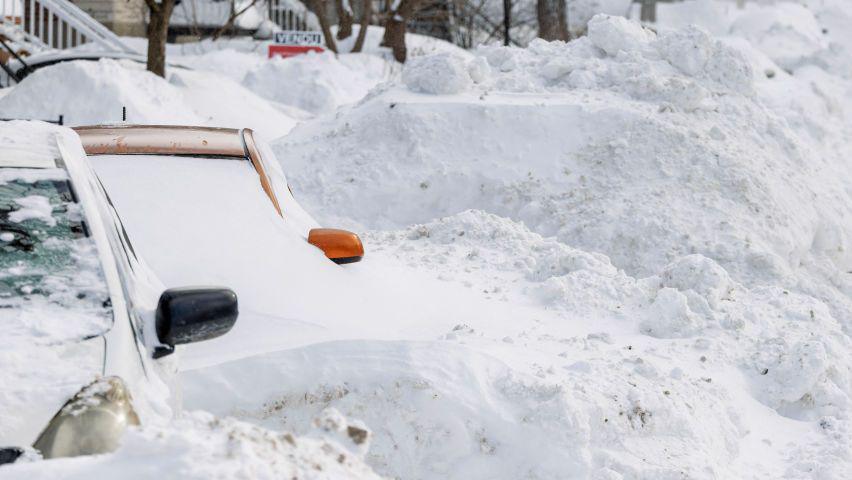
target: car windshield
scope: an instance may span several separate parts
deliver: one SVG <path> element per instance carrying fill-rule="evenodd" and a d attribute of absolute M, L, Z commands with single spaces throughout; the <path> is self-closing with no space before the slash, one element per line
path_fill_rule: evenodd
<path fill-rule="evenodd" d="M 80 206 L 76 200 L 66 173 L 60 169 L 43 170 L 4 168 L 0 170 L 0 311 L 12 312 L 18 327 L 49 341 L 58 341 L 96 336 L 108 329 L 112 322 L 112 312 L 108 290 L 94 241 L 89 237 Z"/>

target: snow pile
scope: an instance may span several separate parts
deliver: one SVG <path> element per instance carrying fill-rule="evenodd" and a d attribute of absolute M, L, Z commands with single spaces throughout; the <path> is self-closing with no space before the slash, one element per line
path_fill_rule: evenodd
<path fill-rule="evenodd" d="M 425 35 L 410 33 L 406 33 L 406 46 L 409 59 L 439 53 L 449 53 L 465 57 L 470 55 L 468 51 L 448 41 Z M 370 25 L 367 31 L 362 52 L 373 55 L 379 56 L 393 63 L 390 49 L 381 45 L 384 34 L 384 28 L 380 26 Z M 353 35 L 343 40 L 337 40 L 338 51 L 342 54 L 352 51 L 361 25 L 353 25 Z M 332 26 L 332 32 L 336 34 L 338 27 Z"/>
<path fill-rule="evenodd" d="M 852 39 L 846 26 L 851 19 L 847 3 L 842 0 L 826 0 L 811 3 L 782 1 L 762 2 L 747 2 L 740 6 L 735 3 L 721 0 L 687 0 L 682 2 L 662 4 L 658 6 L 658 29 L 663 30 L 683 27 L 691 24 L 698 25 L 723 39 L 727 43 L 731 43 L 761 52 L 783 69 L 791 73 L 804 65 L 815 64 L 828 71 L 850 77 L 852 73 L 852 61 L 849 53 L 852 49 Z"/>
<path fill-rule="evenodd" d="M 270 427 L 299 430 L 311 427 L 306 420 L 329 405 L 344 412 L 359 412 L 367 424 L 379 427 L 368 455 L 369 463 L 395 478 L 416 475 L 420 478 L 501 478 L 505 475 L 555 478 L 561 476 L 583 476 L 589 457 L 582 447 L 588 440 L 587 418 L 572 413 L 569 404 L 570 393 L 559 388 L 537 385 L 532 376 L 514 374 L 498 360 L 449 343 L 363 342 L 335 342 L 290 353 L 286 352 L 250 359 L 225 366 L 214 373 L 202 372 L 192 374 L 188 400 L 215 410 L 228 409 Z M 236 387 L 243 393 L 223 402 L 205 401 L 203 392 L 211 388 L 234 387 L 236 369 L 251 368 L 256 374 L 253 379 Z M 559 434 L 543 438 L 538 431 L 543 428 Z M 527 417 L 527 425 L 520 427 L 515 419 L 522 416 Z"/>
<path fill-rule="evenodd" d="M 809 148 L 822 148 L 804 131 L 795 131 L 754 98 L 750 66 L 739 53 L 714 41 L 698 29 L 687 28 L 649 41 L 629 54 L 622 49 L 613 58 L 594 45 L 595 34 L 585 41 L 532 45 L 528 50 L 497 48 L 487 52 L 490 86 L 480 85 L 459 103 L 434 101 L 397 89 L 383 91 L 336 119 L 300 127 L 277 145 L 279 158 L 286 158 L 294 189 L 314 211 L 334 213 L 372 227 L 400 227 L 473 207 L 523 221 L 534 230 L 581 248 L 606 253 L 617 266 L 636 273 L 653 273 L 681 254 L 702 253 L 716 260 L 744 281 L 785 277 L 810 255 L 825 256 L 841 266 L 850 264 L 850 199 L 844 180 L 849 178 L 832 151 L 816 157 Z M 622 38 L 626 46 L 639 27 L 628 26 L 619 34 L 599 34 L 606 39 Z M 575 56 L 537 55 L 536 48 L 578 50 Z M 533 93 L 554 94 L 545 109 Z M 342 150 L 350 153 L 336 163 L 326 160 Z M 468 125 L 482 123 L 474 143 Z M 602 19 L 616 33 L 621 22 Z M 583 79 L 582 86 L 571 87 L 572 79 Z M 502 90 L 527 96 L 501 95 Z"/>
<path fill-rule="evenodd" d="M 66 125 L 117 123 L 122 120 L 122 107 L 126 107 L 128 122 L 160 124 L 210 125 L 224 127 L 251 127 L 272 137 L 287 133 L 296 123 L 293 118 L 232 80 L 209 73 L 203 73 L 175 68 L 171 69 L 167 80 L 145 71 L 143 66 L 134 62 L 103 59 L 98 61 L 81 61 L 65 62 L 37 70 L 0 99 L 0 109 L 4 116 L 13 118 L 55 120 L 62 114 Z"/>
<path fill-rule="evenodd" d="M 407 478 L 411 471 L 425 478 L 557 478 L 568 476 L 599 478 L 738 477 L 744 471 L 767 477 L 842 477 L 849 467 L 852 360 L 847 329 L 852 327 L 852 200 L 845 119 L 835 108 L 844 105 L 845 84 L 816 67 L 789 76 L 762 52 L 723 44 L 696 26 L 653 33 L 623 19 L 600 16 L 590 21 L 588 37 L 568 43 L 535 42 L 527 49 L 487 47 L 474 60 L 438 55 L 407 64 L 401 85 L 382 88 L 333 117 L 301 125 L 274 146 L 299 200 L 325 222 L 383 230 L 364 235 L 372 262 L 394 260 L 504 308 L 505 312 L 472 315 L 441 336 L 388 344 L 341 342 L 266 355 L 189 373 L 190 400 L 213 411 L 298 430 L 316 410 L 330 405 L 365 421 L 376 435 L 368 460 L 380 473 Z M 204 401 L 203 392 L 234 381 L 249 369 L 262 378 L 289 380 L 224 402 Z M 773 79 L 756 68 L 762 64 L 777 69 Z M 558 445 L 570 458 L 547 449 Z"/>
<path fill-rule="evenodd" d="M 146 479 L 156 477 L 177 477 L 189 479 L 226 479 L 241 478 L 264 479 L 298 478 L 307 480 L 336 479 L 380 479 L 362 461 L 357 449 L 338 442 L 332 432 L 309 438 L 296 437 L 288 433 L 278 433 L 226 418 L 218 418 L 203 412 L 190 412 L 178 418 L 169 426 L 154 425 L 130 430 L 123 439 L 121 447 L 114 453 L 96 456 L 69 458 L 33 463 L 20 461 L 11 466 L 2 467 L 4 479 L 28 479 L 53 478 L 78 479 L 91 478 L 94 471 L 101 478 L 117 477 L 132 479 Z M 353 426 L 359 434 L 360 443 L 368 441 L 368 432 Z M 347 428 L 346 424 L 337 422 L 341 428 Z"/>
<path fill-rule="evenodd" d="M 659 36 L 635 23 L 620 17 L 610 17 L 598 15 L 589 22 L 587 36 L 568 43 L 534 40 L 526 50 L 499 46 L 480 47 L 480 62 L 471 61 L 467 69 L 463 59 L 444 54 L 420 58 L 406 65 L 403 78 L 410 91 L 424 93 L 456 93 L 467 90 L 475 80 L 480 90 L 522 93 L 558 92 L 576 89 L 609 90 L 618 91 L 635 100 L 666 102 L 677 108 L 692 110 L 703 107 L 712 108 L 709 97 L 725 93 L 748 95 L 752 92 L 752 67 L 739 52 L 723 45 L 703 31 L 694 27 L 664 33 Z M 486 68 L 482 67 L 482 59 L 487 60 Z"/>
<path fill-rule="evenodd" d="M 629 0 L 577 0 L 567 3 L 568 19 L 568 23 L 569 31 L 573 38 L 579 37 L 587 31 L 588 22 L 597 14 L 620 15 L 624 15 L 630 12 L 632 4 Z"/>
<path fill-rule="evenodd" d="M 782 2 L 762 9 L 754 9 L 739 17 L 730 27 L 730 35 L 743 38 L 765 53 L 784 69 L 792 70 L 817 52 L 827 47 L 828 42 L 812 12 L 802 5 Z"/>
<path fill-rule="evenodd" d="M 339 105 L 356 102 L 378 83 L 386 79 L 390 72 L 387 62 L 375 56 L 354 54 L 337 57 L 331 52 L 319 54 L 309 54 L 285 59 L 277 58 L 261 63 L 246 73 L 242 83 L 248 89 L 265 98 L 279 103 L 296 107 L 314 113 L 332 113 Z"/>
<path fill-rule="evenodd" d="M 205 188 L 173 184 L 176 199 L 139 200 L 128 184 L 113 195 L 141 252 L 174 283 L 212 279 L 238 288 L 243 308 L 235 330 L 221 339 L 183 349 L 185 405 L 260 425 L 258 429 L 230 420 L 213 427 L 205 413 L 178 422 L 179 431 L 156 430 L 169 448 L 204 460 L 189 464 L 182 455 L 163 457 L 144 431 L 134 433 L 127 444 L 151 455 L 143 463 L 185 466 L 188 476 L 210 474 L 207 464 L 233 475 L 283 475 L 267 468 L 267 448 L 233 439 L 262 438 L 260 444 L 293 454 L 282 431 L 309 436 L 318 429 L 383 475 L 401 479 L 536 478 L 844 478 L 852 468 L 852 339 L 852 208 L 848 84 L 835 62 L 842 51 L 815 38 L 812 21 L 791 18 L 797 7 L 785 7 L 769 22 L 732 12 L 705 19 L 715 33 L 746 35 L 719 41 L 699 27 L 647 29 L 618 17 L 598 16 L 588 21 L 588 36 L 569 43 L 535 41 L 526 49 L 486 46 L 472 55 L 447 51 L 410 60 L 397 84 L 386 84 L 353 103 L 367 89 L 341 84 L 345 60 L 322 55 L 261 64 L 230 52 L 210 56 L 252 68 L 244 80 L 266 97 L 326 115 L 301 124 L 274 146 L 298 199 L 328 225 L 365 229 L 365 262 L 341 268 L 329 264 L 271 211 L 251 171 L 205 169 Z M 134 458 L 129 446 L 114 456 L 56 462 L 117 469 Z M 127 181 L 124 165 L 98 167 L 105 180 Z M 310 456 L 322 466 L 341 450 L 320 448 Z M 171 217 L 185 232 L 180 243 L 161 225 Z M 158 175 L 135 176 L 134 186 L 163 185 Z M 208 190 L 202 211 L 185 198 Z M 248 238 L 223 219 L 238 219 L 239 229 L 265 232 Z M 167 86 L 178 89 L 192 77 L 180 73 Z M 774 52 L 773 29 L 788 47 Z M 226 465 L 216 462 L 236 451 L 239 458 Z M 709 12 L 723 9 L 718 3 L 702 2 Z M 215 192 L 237 181 L 226 196 Z"/>
<path fill-rule="evenodd" d="M 659 274 L 638 280 L 613 269 L 603 257 L 590 255 L 534 234 L 520 224 L 482 212 L 470 211 L 394 233 L 373 234 L 366 239 L 378 255 L 388 254 L 432 271 L 441 278 L 508 305 L 536 298 L 547 311 L 561 310 L 567 318 L 551 318 L 543 312 L 533 314 L 533 321 L 510 313 L 520 334 L 505 337 L 495 328 L 495 317 L 473 318 L 444 337 L 477 350 L 487 350 L 513 368 L 513 376 L 527 370 L 540 388 L 569 388 L 580 384 L 587 397 L 569 394 L 559 418 L 578 417 L 568 430 L 593 432 L 581 457 L 593 459 L 582 466 L 599 475 L 610 468 L 623 474 L 688 472 L 701 478 L 700 469 L 725 477 L 724 463 L 734 461 L 732 471 L 776 471 L 788 468 L 806 468 L 783 442 L 813 441 L 822 450 L 819 455 L 826 471 L 843 472 L 846 459 L 832 455 L 832 441 L 848 446 L 851 438 L 840 433 L 822 437 L 774 415 L 835 424 L 846 416 L 852 379 L 850 341 L 825 304 L 812 297 L 772 287 L 748 288 L 732 280 L 717 263 L 701 255 L 686 255 L 663 267 Z M 377 442 L 386 428 L 391 438 L 407 437 L 392 420 L 364 415 L 359 408 L 352 407 L 377 433 Z M 512 440 L 484 426 L 481 434 L 504 455 L 515 450 Z M 778 455 L 786 460 L 776 464 L 748 459 L 752 441 L 765 442 L 762 455 Z M 630 440 L 633 430 L 618 431 L 620 423 L 610 424 L 614 417 L 647 434 L 646 440 Z M 542 427 L 524 438 L 546 438 L 543 443 L 559 443 L 559 438 Z M 594 392 L 610 392 L 609 401 L 626 398 L 630 402 L 613 412 L 606 398 L 596 398 Z M 521 462 L 514 462 L 503 478 L 516 478 L 528 473 Z M 640 450 L 643 459 L 654 458 L 653 467 L 627 467 Z M 689 402 L 688 419 L 679 420 L 679 401 Z M 351 396 L 358 397 L 357 380 L 346 383 Z M 716 461 L 692 457 L 687 445 Z M 391 463 L 391 471 L 374 462 L 379 472 L 394 473 L 399 466 Z M 771 425 L 781 425 L 784 433 L 772 433 Z M 678 447 L 664 441 L 669 437 L 678 439 Z M 472 417 L 460 411 L 454 421 Z M 423 469 L 433 465 L 424 454 Z M 470 372 L 480 382 L 488 376 Z M 469 442 L 479 437 L 468 431 Z M 417 448 L 428 448 L 428 439 Z M 534 472 L 548 479 L 544 471 Z M 346 406 L 352 399 L 339 401 Z"/>
<path fill-rule="evenodd" d="M 471 86 L 472 80 L 464 58 L 445 53 L 428 56 L 414 58 L 407 64 L 402 76 L 402 80 L 409 89 L 415 92 L 431 94 L 452 94 L 465 91 Z"/>
<path fill-rule="evenodd" d="M 63 114 L 66 123 L 71 125 L 115 122 L 121 120 L 122 107 L 127 107 L 131 120 L 134 116 L 141 121 L 157 119 L 183 124 L 200 123 L 200 119 L 183 99 L 178 89 L 169 85 L 161 78 L 135 68 L 128 68 L 126 63 L 107 59 L 96 62 L 88 61 L 65 62 L 38 70 L 13 89 L 11 93 L 0 99 L 0 108 L 6 116 L 14 118 L 56 119 Z M 52 92 L 48 96 L 43 92 Z"/>
<path fill-rule="evenodd" d="M 234 48 L 209 50 L 198 54 L 179 54 L 180 62 L 194 69 L 209 72 L 213 72 L 231 79 L 236 82 L 241 83 L 247 72 L 267 62 L 263 52 L 241 51 Z M 204 45 L 200 43 L 187 45 Z"/>

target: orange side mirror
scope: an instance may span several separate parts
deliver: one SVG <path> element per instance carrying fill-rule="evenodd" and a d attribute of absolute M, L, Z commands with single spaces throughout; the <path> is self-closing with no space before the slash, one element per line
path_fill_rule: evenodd
<path fill-rule="evenodd" d="M 322 228 L 311 229 L 308 236 L 308 242 L 323 251 L 328 258 L 338 264 L 354 263 L 360 261 L 364 254 L 364 250 L 362 242 L 357 234 L 345 230 Z"/>

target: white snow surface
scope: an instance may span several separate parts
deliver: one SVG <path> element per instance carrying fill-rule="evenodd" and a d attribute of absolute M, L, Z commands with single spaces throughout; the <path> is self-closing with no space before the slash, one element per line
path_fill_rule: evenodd
<path fill-rule="evenodd" d="M 661 6 L 656 32 L 619 17 L 597 16 L 588 21 L 588 36 L 567 43 L 535 41 L 526 49 L 486 46 L 471 54 L 447 49 L 412 60 L 398 76 L 366 73 L 350 87 L 339 84 L 343 60 L 314 54 L 289 63 L 258 61 L 245 51 L 207 54 L 211 70 L 227 72 L 233 82 L 257 81 L 257 95 L 310 112 L 273 146 L 297 200 L 325 226 L 351 228 L 362 235 L 367 251 L 363 262 L 338 269 L 305 244 L 303 235 L 272 215 L 260 195 L 183 205 L 180 219 L 157 218 L 187 237 L 166 250 L 167 238 L 142 216 L 146 208 L 168 212 L 167 195 L 152 203 L 128 188 L 114 194 L 144 257 L 168 283 L 210 280 L 239 289 L 242 315 L 234 331 L 220 339 L 182 349 L 184 404 L 192 412 L 170 427 L 152 426 L 130 434 L 119 452 L 101 457 L 16 465 L 1 472 L 29 476 L 54 473 L 167 472 L 176 464 L 185 475 L 280 476 L 268 454 L 288 431 L 297 436 L 297 450 L 324 466 L 328 450 L 316 447 L 332 431 L 355 458 L 337 478 L 366 475 L 358 457 L 378 475 L 403 479 L 547 479 L 744 478 L 839 479 L 852 472 L 852 253 L 852 151 L 851 41 L 841 22 L 851 14 L 845 2 L 766 3 L 691 0 Z M 308 72 L 321 85 L 289 98 L 276 87 L 275 79 Z M 369 445 L 347 446 L 343 423 L 371 430 Z M 248 211 L 230 231 L 215 215 L 238 217 L 231 209 Z M 303 468 L 288 456 L 280 468 Z"/>

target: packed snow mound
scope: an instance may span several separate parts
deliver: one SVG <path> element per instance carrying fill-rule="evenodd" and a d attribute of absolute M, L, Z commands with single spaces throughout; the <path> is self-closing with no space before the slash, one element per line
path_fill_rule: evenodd
<path fill-rule="evenodd" d="M 140 121 L 157 120 L 183 124 L 198 124 L 202 122 L 183 98 L 179 90 L 161 78 L 146 71 L 132 62 L 103 59 L 99 61 L 81 61 L 65 62 L 40 69 L 29 76 L 0 101 L 0 110 L 6 116 L 16 118 L 31 118 L 45 120 L 56 120 L 61 114 L 66 124 L 75 125 L 108 123 L 114 123 L 122 120 L 122 107 L 126 107 L 131 119 Z"/>
<path fill-rule="evenodd" d="M 364 421 L 376 433 L 366 459 L 378 472 L 393 478 L 454 479 L 481 478 L 609 478 L 616 471 L 637 472 L 631 463 L 645 457 L 662 479 L 677 472 L 676 463 L 692 475 L 701 471 L 697 465 L 709 463 L 719 475 L 725 471 L 723 459 L 736 455 L 740 424 L 737 413 L 726 408 L 723 391 L 680 371 L 670 374 L 656 360 L 640 358 L 598 336 L 546 339 L 536 334 L 522 341 L 537 344 L 542 353 L 565 352 L 556 364 L 530 354 L 524 346 L 481 338 L 479 332 L 461 325 L 446 340 L 427 342 L 337 342 L 249 358 L 210 369 L 190 372 L 185 376 L 187 400 L 219 414 L 235 414 L 268 427 L 289 429 L 298 433 L 312 429 L 311 418 L 329 406 Z M 208 392 L 228 387 L 238 393 L 224 400 L 211 399 Z M 696 415 L 712 417 L 715 421 L 699 426 L 690 420 Z M 651 450 L 643 450 L 643 439 L 656 435 L 657 443 Z M 476 351 L 484 346 L 510 363 Z M 685 446 L 697 440 L 703 446 L 700 452 Z M 660 391 L 657 382 L 663 380 L 672 390 Z M 585 345 L 580 351 L 569 349 L 571 345 Z M 629 452 L 624 456 L 609 453 L 617 450 Z M 589 361 L 606 356 L 607 362 Z M 250 381 L 243 373 L 255 372 Z"/>
<path fill-rule="evenodd" d="M 686 0 L 681 2 L 663 3 L 657 6 L 657 22 L 655 27 L 661 31 L 697 24 L 728 43 L 746 44 L 748 48 L 760 51 L 781 69 L 793 74 L 800 67 L 811 64 L 848 78 L 852 78 L 852 37 L 846 28 L 852 16 L 848 10 L 848 4 L 842 0 L 825 0 L 818 2 L 773 1 L 769 2 L 745 2 L 742 6 L 723 0 Z"/>
<path fill-rule="evenodd" d="M 759 9 L 753 9 L 738 18 L 731 26 L 729 34 L 747 40 L 770 57 L 781 67 L 791 71 L 828 46 L 828 41 L 812 12 L 804 6 L 788 2 L 781 2 Z"/>
<path fill-rule="evenodd" d="M 777 415 L 798 420 L 826 422 L 833 429 L 843 429 L 832 418 L 843 418 L 852 394 L 851 343 L 828 306 L 815 297 L 773 287 L 747 287 L 731 279 L 723 267 L 698 253 L 679 257 L 647 278 L 634 278 L 613 268 L 605 257 L 586 253 L 530 231 L 522 224 L 480 211 L 468 211 L 394 232 L 374 232 L 364 237 L 375 257 L 389 255 L 507 306 L 532 301 L 550 312 L 563 312 L 554 319 L 542 313 L 513 316 L 516 333 L 507 337 L 495 329 L 496 319 L 473 317 L 446 334 L 442 339 L 494 354 L 513 368 L 530 373 L 542 384 L 563 386 L 582 385 L 583 392 L 617 392 L 624 384 L 635 387 L 614 396 L 637 401 L 627 409 L 639 431 L 651 427 L 642 441 L 607 444 L 623 434 L 583 437 L 593 461 L 586 465 L 591 475 L 607 471 L 639 476 L 644 467 L 633 466 L 634 445 L 643 444 L 642 459 L 669 457 L 672 446 L 658 443 L 660 437 L 675 437 L 695 451 L 714 452 L 703 462 L 672 455 L 672 464 L 698 477 L 726 476 L 723 464 L 730 464 L 733 471 L 770 471 L 806 468 L 785 443 L 808 438 L 820 445 L 825 471 L 842 472 L 847 460 L 831 454 L 822 433 L 812 436 L 806 423 L 779 420 Z M 344 398 L 327 400 L 347 411 L 351 408 L 381 436 L 407 437 L 386 414 L 370 413 L 369 400 L 357 408 L 348 403 L 359 396 L 360 379 L 345 383 Z M 601 398 L 586 404 L 572 391 L 569 410 L 580 418 L 589 419 L 591 432 L 605 430 L 618 412 L 610 412 Z M 675 406 L 665 401 L 650 406 L 655 393 L 669 399 L 677 391 L 692 399 L 688 408 L 696 430 L 684 431 Z M 775 465 L 749 466 L 751 441 L 765 442 L 756 448 L 786 460 Z M 489 436 L 490 428 L 456 433 L 455 438 L 490 438 L 489 443 L 509 447 L 511 440 Z M 423 444 L 399 449 L 423 448 L 436 453 L 440 428 L 433 433 L 416 432 Z M 238 405 L 250 405 L 248 417 L 269 420 L 257 399 L 237 401 Z M 380 463 L 367 458 L 378 471 L 394 476 L 403 466 Z M 524 436 L 550 438 L 542 443 L 559 442 L 540 424 Z M 354 360 L 366 382 L 377 376 L 368 365 Z M 443 371 L 451 370 L 444 352 L 428 364 L 441 363 Z M 228 378 L 253 367 L 230 365 Z M 674 472 L 663 462 L 654 466 L 656 475 Z M 703 418 L 712 418 L 713 431 L 697 426 Z M 516 478 L 530 472 L 506 471 L 500 478 Z M 417 409 L 418 418 L 435 419 L 430 410 Z M 423 453 L 419 465 L 430 467 L 433 456 Z M 266 360 L 283 366 L 294 361 L 289 357 Z M 838 432 L 837 441 L 849 446 L 851 439 Z M 483 372 L 468 374 L 482 385 Z M 695 395 L 708 403 L 696 408 Z M 780 424 L 784 433 L 767 434 Z M 456 407 L 445 406 L 439 411 L 450 412 Z M 711 403 L 722 414 L 709 412 Z M 199 393 L 216 386 L 204 384 Z M 583 421 L 571 431 L 584 430 Z M 421 372 L 417 364 L 405 368 Z M 551 479 L 545 470 L 535 472 Z M 593 421 L 603 419 L 603 427 Z"/>
<path fill-rule="evenodd" d="M 575 313 L 609 314 L 629 303 L 647 303 L 653 296 L 651 290 L 645 289 L 613 266 L 607 257 L 573 248 L 552 238 L 545 238 L 514 221 L 478 210 L 471 210 L 423 224 L 415 225 L 400 231 L 370 232 L 365 237 L 366 243 L 376 252 L 391 253 L 401 258 L 417 258 L 418 268 L 433 271 L 443 280 L 460 282 L 464 287 L 480 282 L 477 278 L 485 274 L 490 279 L 484 289 L 491 297 L 503 301 L 520 299 L 511 293 L 519 284 L 528 285 L 519 291 L 524 297 L 534 299 L 545 308 Z M 447 266 L 460 262 L 466 267 L 464 273 L 452 272 Z M 603 295 L 594 289 L 607 291 Z"/>
<path fill-rule="evenodd" d="M 458 56 L 469 57 L 469 52 L 463 48 L 445 40 L 431 36 L 407 32 L 405 37 L 408 59 L 439 53 L 450 53 Z M 369 25 L 366 34 L 362 52 L 384 58 L 392 65 L 399 65 L 392 57 L 390 48 L 381 45 L 384 35 L 384 26 Z M 343 40 L 337 40 L 338 51 L 342 54 L 351 52 L 357 39 L 358 31 L 361 25 L 355 25 L 353 35 Z M 337 33 L 337 25 L 332 27 L 332 33 Z"/>
<path fill-rule="evenodd" d="M 596 14 L 623 15 L 631 10 L 632 0 L 575 0 L 567 3 L 567 17 L 569 30 L 573 39 L 586 34 L 589 22 Z"/>
<path fill-rule="evenodd" d="M 331 417 L 334 423 L 327 422 L 328 415 L 317 419 L 321 434 L 311 438 L 297 437 L 289 433 L 275 432 L 229 418 L 217 418 L 205 412 L 189 412 L 175 419 L 173 425 L 155 425 L 129 430 L 122 440 L 122 444 L 116 452 L 103 455 L 58 459 L 42 462 L 17 461 L 14 465 L 1 467 L 3 479 L 92 479 L 93 472 L 98 478 L 148 479 L 152 478 L 221 479 L 245 478 L 266 479 L 298 478 L 307 480 L 358 479 L 380 479 L 363 462 L 357 450 L 339 442 L 334 428 L 350 426 L 339 421 L 340 416 Z M 363 437 L 362 442 L 367 441 L 368 431 L 354 426 Z"/>
<path fill-rule="evenodd" d="M 699 253 L 720 263 L 738 281 L 757 282 L 786 279 L 802 266 L 824 258 L 844 270 L 852 265 L 852 195 L 847 187 L 850 174 L 838 153 L 822 146 L 827 129 L 818 134 L 782 119 L 756 96 L 750 63 L 737 51 L 690 27 L 655 36 L 647 33 L 643 45 L 634 45 L 639 26 L 610 18 L 597 17 L 594 30 L 614 44 L 617 37 L 634 50 L 610 56 L 594 44 L 595 35 L 569 43 L 536 42 L 527 49 L 496 47 L 482 51 L 492 73 L 464 96 L 448 99 L 391 87 L 380 90 L 336 118 L 298 128 L 275 146 L 297 194 L 312 210 L 355 220 L 370 228 L 397 228 L 473 208 L 522 221 L 535 231 L 579 248 L 606 254 L 615 265 L 633 274 L 650 275 L 680 256 Z M 787 104 L 770 105 L 786 118 L 796 116 Z M 850 280 L 833 274 L 835 287 L 847 289 Z M 813 110 L 829 112 L 829 106 L 817 103 Z"/>
<path fill-rule="evenodd" d="M 475 83 L 484 92 L 541 93 L 581 89 L 617 91 L 634 100 L 664 102 L 681 109 L 713 108 L 712 97 L 725 94 L 750 95 L 753 91 L 753 73 L 750 63 L 736 50 L 724 45 L 699 28 L 693 27 L 657 34 L 625 18 L 597 15 L 589 23 L 588 36 L 566 43 L 534 40 L 527 49 L 498 46 L 480 47 L 478 59 L 468 60 L 448 54 L 441 54 L 415 59 L 404 69 L 403 80 L 409 90 L 419 93 L 445 94 L 466 91 Z"/>
<path fill-rule="evenodd" d="M 242 82 L 244 86 L 263 97 L 282 104 L 289 105 L 314 113 L 331 113 L 340 105 L 355 102 L 365 96 L 370 89 L 387 78 L 390 72 L 386 62 L 380 58 L 372 55 L 355 54 L 338 56 L 327 52 L 320 54 L 309 54 L 285 59 L 275 58 L 260 64 L 246 73 Z"/>
<path fill-rule="evenodd" d="M 103 59 L 97 61 L 80 61 L 64 62 L 37 70 L 0 99 L 0 110 L 7 117 L 56 121 L 61 114 L 66 125 L 117 123 L 122 120 L 122 107 L 126 107 L 127 121 L 133 123 L 199 125 L 208 125 L 220 127 L 253 128 L 267 136 L 276 137 L 286 133 L 297 123 L 291 116 L 231 79 L 213 73 L 171 68 L 166 80 L 145 70 L 144 66 L 134 62 Z"/>
<path fill-rule="evenodd" d="M 446 53 L 414 58 L 406 64 L 402 78 L 407 87 L 414 92 L 433 94 L 451 94 L 465 91 L 470 87 L 472 80 L 465 61 L 463 58 Z"/>
<path fill-rule="evenodd" d="M 196 54 L 182 54 L 178 57 L 181 63 L 194 69 L 217 73 L 230 78 L 238 83 L 242 81 L 248 71 L 258 67 L 267 61 L 266 57 L 261 52 L 247 51 L 242 51 L 235 48 L 226 48 L 207 51 Z"/>

